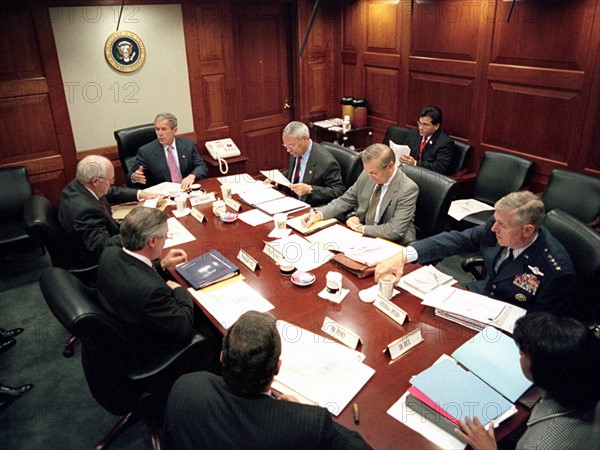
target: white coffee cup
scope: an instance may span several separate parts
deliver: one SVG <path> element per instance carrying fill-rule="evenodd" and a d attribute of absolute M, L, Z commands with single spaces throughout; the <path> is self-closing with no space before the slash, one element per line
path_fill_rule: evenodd
<path fill-rule="evenodd" d="M 295 271 L 295 267 L 293 263 L 284 259 L 279 262 L 280 272 L 283 275 L 290 275 Z"/>
<path fill-rule="evenodd" d="M 231 184 L 227 183 L 223 183 L 221 186 L 221 191 L 223 199 L 226 199 L 231 197 L 232 193 L 232 188 Z"/>
<path fill-rule="evenodd" d="M 286 227 L 287 215 L 282 213 L 278 213 L 273 216 L 274 224 L 274 226 L 277 231 L 283 231 Z"/>
<path fill-rule="evenodd" d="M 227 211 L 226 207 L 225 202 L 221 200 L 218 200 L 212 203 L 213 213 L 217 216 L 219 216 Z"/>
<path fill-rule="evenodd" d="M 185 196 L 181 195 L 175 198 L 176 208 L 178 212 L 182 212 L 186 210 L 187 204 L 187 199 Z"/>
<path fill-rule="evenodd" d="M 332 294 L 336 294 L 340 292 L 342 288 L 342 274 L 339 272 L 329 271 L 326 276 L 326 289 L 328 293 Z"/>
<path fill-rule="evenodd" d="M 395 282 L 395 276 L 389 273 L 380 277 L 378 281 L 378 295 L 383 298 L 387 300 L 391 299 L 393 295 L 394 288 Z"/>

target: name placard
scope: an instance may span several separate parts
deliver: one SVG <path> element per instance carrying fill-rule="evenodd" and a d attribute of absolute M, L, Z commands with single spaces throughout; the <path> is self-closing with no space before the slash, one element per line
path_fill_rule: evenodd
<path fill-rule="evenodd" d="M 202 204 L 211 203 L 215 201 L 215 193 L 213 192 L 209 192 L 211 193 L 208 193 L 196 196 L 190 197 L 190 203 L 192 207 L 198 205 Z"/>
<path fill-rule="evenodd" d="M 275 248 L 275 246 L 268 242 L 265 242 L 265 246 L 263 249 L 263 253 L 264 253 L 268 256 L 277 264 L 283 259 L 283 254 Z"/>
<path fill-rule="evenodd" d="M 321 330 L 338 340 L 349 347 L 355 350 L 361 340 L 359 336 L 347 328 L 327 317 L 325 317 Z"/>
<path fill-rule="evenodd" d="M 257 261 L 246 252 L 242 249 L 240 249 L 238 254 L 237 257 L 242 263 L 252 271 L 254 272 L 257 268 L 260 269 L 260 267 Z"/>
<path fill-rule="evenodd" d="M 380 310 L 402 326 L 408 316 L 408 315 L 405 311 L 391 302 L 383 298 L 378 295 L 374 303 L 375 307 Z"/>
<path fill-rule="evenodd" d="M 384 353 L 389 352 L 391 357 L 392 361 L 396 359 L 403 354 L 417 345 L 424 341 L 421 333 L 421 329 L 419 328 L 396 340 L 388 344 L 387 348 L 383 351 Z"/>
<path fill-rule="evenodd" d="M 226 198 L 225 200 L 225 204 L 231 208 L 236 211 L 239 211 L 241 208 L 241 203 L 231 198 Z"/>
<path fill-rule="evenodd" d="M 204 214 L 195 208 L 191 208 L 191 216 L 193 217 L 200 222 L 202 222 L 206 219 L 205 218 Z"/>

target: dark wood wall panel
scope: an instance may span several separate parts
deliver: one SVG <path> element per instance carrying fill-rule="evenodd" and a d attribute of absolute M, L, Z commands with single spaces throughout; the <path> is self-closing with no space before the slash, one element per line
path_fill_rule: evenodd
<path fill-rule="evenodd" d="M 366 87 L 365 91 L 369 100 L 369 109 L 371 115 L 380 119 L 393 121 L 395 117 L 395 112 L 398 111 L 398 99 L 399 77 L 398 70 L 372 67 L 366 67 L 365 73 Z"/>
<path fill-rule="evenodd" d="M 246 167 L 249 173 L 257 173 L 261 170 L 265 170 L 277 168 L 287 167 L 289 156 L 282 146 L 281 135 L 281 128 L 278 126 L 273 126 L 251 131 L 244 134 L 243 139 L 243 145 L 246 150 L 246 154 L 249 158 Z"/>

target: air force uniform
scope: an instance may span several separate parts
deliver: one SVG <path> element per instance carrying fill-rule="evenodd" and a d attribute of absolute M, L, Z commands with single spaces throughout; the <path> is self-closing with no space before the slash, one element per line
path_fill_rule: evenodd
<path fill-rule="evenodd" d="M 545 228 L 541 227 L 534 242 L 513 260 L 505 265 L 496 273 L 494 266 L 503 248 L 498 245 L 495 234 L 491 229 L 494 222 L 493 216 L 484 224 L 460 232 L 456 231 L 446 232 L 413 243 L 412 247 L 417 251 L 418 257 L 417 262 L 421 264 L 462 253 L 479 251 L 483 257 L 487 275 L 485 279 L 468 283 L 465 287 L 470 290 L 522 307 L 530 311 L 545 311 L 555 313 L 565 313 L 564 309 L 572 299 L 576 286 L 576 277 L 573 264 L 566 250 Z"/>

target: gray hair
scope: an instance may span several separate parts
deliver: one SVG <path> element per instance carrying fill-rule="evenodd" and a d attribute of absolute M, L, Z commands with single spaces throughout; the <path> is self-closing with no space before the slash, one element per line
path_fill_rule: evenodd
<path fill-rule="evenodd" d="M 532 223 L 537 231 L 543 223 L 545 216 L 545 208 L 543 203 L 539 197 L 530 191 L 520 191 L 508 194 L 497 201 L 494 206 L 496 211 L 504 212 L 515 211 L 514 220 L 516 224 L 521 225 L 528 223 Z"/>
<path fill-rule="evenodd" d="M 394 152 L 386 145 L 381 143 L 377 143 L 369 146 L 362 152 L 361 157 L 363 164 L 367 162 L 375 160 L 379 160 L 381 168 L 384 168 L 396 160 Z"/>
<path fill-rule="evenodd" d="M 111 161 L 106 157 L 99 155 L 90 155 L 83 158 L 78 164 L 76 170 L 76 179 L 83 183 L 90 183 L 93 178 L 106 178 L 108 166 L 112 165 Z"/>
<path fill-rule="evenodd" d="M 139 206 L 130 211 L 125 217 L 120 228 L 120 233 L 123 247 L 131 251 L 135 251 L 143 249 L 151 237 L 163 237 L 167 235 L 168 228 L 167 223 L 168 215 L 164 212 L 154 208 Z"/>
<path fill-rule="evenodd" d="M 284 135 L 291 135 L 299 139 L 303 138 L 307 138 L 310 136 L 308 127 L 303 123 L 299 121 L 292 121 L 285 127 L 282 133 Z"/>
<path fill-rule="evenodd" d="M 155 126 L 158 122 L 161 122 L 165 120 L 167 120 L 171 129 L 176 128 L 178 124 L 178 121 L 174 114 L 168 113 L 160 113 L 155 117 L 154 122 Z"/>

